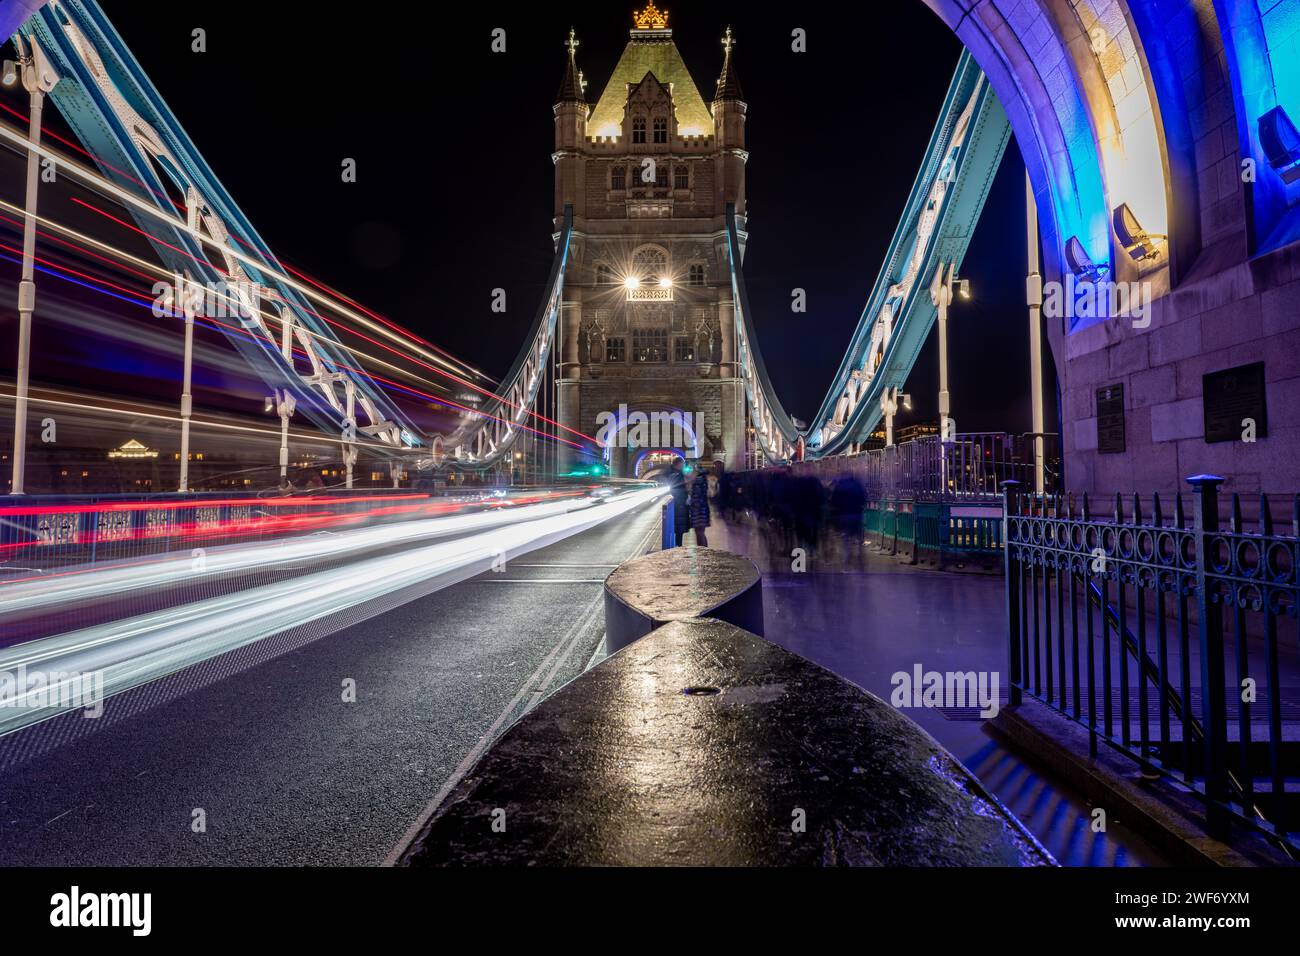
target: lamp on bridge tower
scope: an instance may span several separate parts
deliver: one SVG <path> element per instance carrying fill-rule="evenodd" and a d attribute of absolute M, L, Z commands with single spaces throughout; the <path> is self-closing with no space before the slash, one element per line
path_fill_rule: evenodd
<path fill-rule="evenodd" d="M 939 359 L 939 408 L 941 440 L 947 442 L 955 440 L 955 424 L 950 414 L 950 394 L 948 388 L 948 362 L 947 329 L 948 310 L 955 291 L 961 299 L 970 299 L 970 284 L 968 280 L 957 278 L 955 262 L 945 265 L 940 263 L 930 289 L 932 303 L 938 308 Z"/>

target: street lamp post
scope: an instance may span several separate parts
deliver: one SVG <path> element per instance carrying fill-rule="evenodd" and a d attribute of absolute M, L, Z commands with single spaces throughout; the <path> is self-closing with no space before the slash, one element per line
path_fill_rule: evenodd
<path fill-rule="evenodd" d="M 955 437 L 955 424 L 950 415 L 950 394 L 948 386 L 948 348 L 947 329 L 948 311 L 955 291 L 963 299 L 970 297 L 969 280 L 957 278 L 954 262 L 946 266 L 940 264 L 931 287 L 931 298 L 938 311 L 939 361 L 939 408 L 941 440 L 952 441 Z"/>
<path fill-rule="evenodd" d="M 345 443 L 343 447 L 342 457 L 345 468 L 345 488 L 352 491 L 354 478 L 354 467 L 358 458 L 358 450 L 354 444 L 356 435 L 355 402 L 355 385 L 349 378 L 345 382 L 346 404 L 346 422 L 344 430 Z"/>
<path fill-rule="evenodd" d="M 1031 395 L 1035 490 L 1040 497 L 1045 491 L 1044 457 L 1044 415 L 1041 328 L 1041 311 L 1043 299 L 1043 285 L 1039 267 L 1039 234 L 1036 201 L 1029 175 L 1026 171 L 1027 240 L 1028 251 L 1027 298 L 1029 313 L 1030 362 L 1031 366 Z"/>
<path fill-rule="evenodd" d="M 946 444 L 955 440 L 955 424 L 950 414 L 950 393 L 948 387 L 948 352 L 947 329 L 948 310 L 953 298 L 954 288 L 962 298 L 970 298 L 969 280 L 957 278 L 955 263 L 949 263 L 946 267 L 940 263 L 931 286 L 931 298 L 938 311 L 939 361 L 939 407 L 941 443 Z M 941 457 L 941 487 L 945 494 L 948 489 L 947 461 L 948 457 L 946 448 Z"/>
<path fill-rule="evenodd" d="M 188 486 L 190 443 L 190 429 L 192 409 L 192 370 L 194 325 L 195 315 L 186 295 L 183 310 L 185 326 L 184 337 L 183 382 L 181 401 L 181 440 L 179 492 L 185 493 L 190 490 Z"/>
<path fill-rule="evenodd" d="M 26 197 L 21 275 L 18 300 L 19 332 L 15 402 L 15 432 L 11 494 L 24 495 L 27 413 L 30 371 L 31 329 L 35 302 L 34 262 L 37 203 L 40 175 L 39 154 L 44 96 L 54 89 L 60 78 L 34 37 L 23 38 L 20 33 L 14 38 L 19 60 L 4 63 L 4 85 L 12 85 L 20 79 L 30 95 L 29 145 L 27 163 Z"/>
<path fill-rule="evenodd" d="M 280 481 L 280 489 L 287 489 L 289 483 L 287 474 L 288 460 L 288 435 L 289 421 L 296 408 L 296 399 L 288 389 L 277 389 L 272 397 L 267 399 L 268 411 L 273 407 L 281 419 L 281 437 L 279 453 Z"/>
<path fill-rule="evenodd" d="M 188 271 L 183 274 L 175 273 L 173 287 L 168 299 L 170 311 L 174 316 L 178 308 L 185 323 L 183 353 L 183 380 L 180 406 L 181 420 L 181 436 L 179 458 L 180 467 L 179 472 L 178 491 L 186 494 L 189 490 L 190 430 L 192 411 L 192 382 L 193 338 L 195 314 L 195 300 L 193 283 Z M 189 201 L 187 215 L 192 229 L 197 221 L 197 210 L 194 201 Z M 178 294 L 181 301 L 175 301 Z"/>

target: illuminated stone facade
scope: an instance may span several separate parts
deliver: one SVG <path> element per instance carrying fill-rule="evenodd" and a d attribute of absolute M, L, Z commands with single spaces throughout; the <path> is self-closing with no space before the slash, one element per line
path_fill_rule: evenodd
<path fill-rule="evenodd" d="M 745 407 L 736 371 L 732 291 L 726 251 L 726 208 L 734 202 L 743 231 L 745 204 L 745 103 L 731 64 L 733 39 L 725 37 L 722 71 L 711 106 L 705 104 L 674 43 L 666 15 L 652 6 L 636 15 L 627 46 L 595 108 L 587 103 L 572 36 L 563 80 L 555 107 L 555 212 L 557 229 L 567 204 L 574 208 L 574 230 L 565 280 L 559 347 L 558 416 L 563 425 L 594 436 L 602 415 L 626 406 L 630 411 L 702 413 L 703 424 L 693 446 L 673 449 L 685 456 L 741 468 L 745 458 Z M 629 476 L 650 467 L 655 448 L 625 447 L 609 451 L 611 474 Z"/>

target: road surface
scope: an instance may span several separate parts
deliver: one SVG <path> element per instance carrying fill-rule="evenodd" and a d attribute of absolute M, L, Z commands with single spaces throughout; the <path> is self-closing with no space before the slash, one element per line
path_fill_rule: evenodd
<path fill-rule="evenodd" d="M 658 547 L 658 509 L 651 505 L 510 561 L 502 572 L 488 572 L 247 667 L 248 654 L 266 657 L 278 650 L 271 640 L 111 698 L 100 722 L 69 715 L 0 737 L 0 865 L 378 865 L 386 860 L 405 835 L 513 718 L 586 667 L 603 639 L 602 580 L 620 561 Z M 355 702 L 346 701 L 348 682 L 355 682 Z M 77 723 L 98 725 L 87 734 Z"/>

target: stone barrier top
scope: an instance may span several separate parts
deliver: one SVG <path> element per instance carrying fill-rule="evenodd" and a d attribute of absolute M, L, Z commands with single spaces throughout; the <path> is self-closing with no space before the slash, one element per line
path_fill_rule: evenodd
<path fill-rule="evenodd" d="M 1050 854 L 939 744 L 885 702 L 811 662 L 723 621 L 704 619 L 667 624 L 581 675 L 538 705 L 505 733 L 442 803 L 403 854 L 398 865 L 602 865 L 1021 866 L 1053 864 Z"/>

